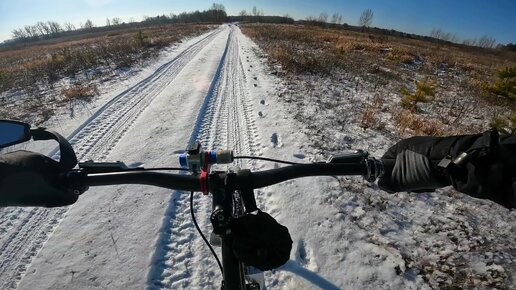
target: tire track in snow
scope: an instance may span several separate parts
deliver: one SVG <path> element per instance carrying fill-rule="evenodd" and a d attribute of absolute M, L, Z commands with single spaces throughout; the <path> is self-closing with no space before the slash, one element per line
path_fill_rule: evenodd
<path fill-rule="evenodd" d="M 90 159 L 98 161 L 104 160 L 111 150 L 143 111 L 152 101 L 181 71 L 196 55 L 224 30 L 223 27 L 211 32 L 179 53 L 176 57 L 161 66 L 151 75 L 115 97 L 100 109 L 68 137 L 76 152 L 79 160 Z M 8 208 L 0 209 L 0 216 L 14 219 L 3 232 L 8 234 L 0 238 L 0 289 L 10 289 L 15 288 L 29 266 L 32 260 L 52 233 L 56 226 L 65 216 L 69 207 L 64 208 L 48 209 L 36 208 L 24 210 Z M 57 149 L 50 153 L 54 158 L 58 157 Z M 11 212 L 17 213 L 16 219 Z"/>
<path fill-rule="evenodd" d="M 231 31 L 228 37 L 226 47 L 203 105 L 200 110 L 190 142 L 200 141 L 204 148 L 211 149 L 227 148 L 232 149 L 239 155 L 243 154 L 248 155 L 257 154 L 257 129 L 251 113 L 253 109 L 250 100 L 248 84 L 242 63 L 238 39 L 241 33 L 237 27 L 231 25 Z M 183 192 L 175 192 L 166 215 L 153 259 L 153 264 L 148 275 L 148 289 L 200 289 L 219 288 L 221 278 L 218 267 L 210 252 L 196 231 L 191 221 L 189 209 L 189 195 Z M 208 238 L 211 232 L 211 225 L 209 218 L 211 211 L 211 197 L 207 197 L 197 193 L 194 197 L 196 216 L 200 227 Z M 245 165 L 239 161 L 238 166 Z"/>

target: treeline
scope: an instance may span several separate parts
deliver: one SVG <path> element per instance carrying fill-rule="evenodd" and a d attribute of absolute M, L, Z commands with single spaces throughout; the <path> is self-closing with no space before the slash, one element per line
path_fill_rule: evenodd
<path fill-rule="evenodd" d="M 510 43 L 509 43 L 505 45 L 499 45 L 498 48 L 502 50 L 508 51 L 512 51 L 516 52 L 516 44 Z"/>
<path fill-rule="evenodd" d="M 38 22 L 33 25 L 27 25 L 22 28 L 12 30 L 12 39 L 7 42 L 14 43 L 25 42 L 42 39 L 48 39 L 57 37 L 74 35 L 83 33 L 107 31 L 120 28 L 147 27 L 149 26 L 180 23 L 221 23 L 229 21 L 227 16 L 224 5 L 214 3 L 210 9 L 202 11 L 184 12 L 179 14 L 161 15 L 153 17 L 144 17 L 143 21 L 137 23 L 134 19 L 126 23 L 119 18 L 107 18 L 105 25 L 98 26 L 92 21 L 88 19 L 77 27 L 68 21 L 62 24 L 54 21 Z"/>
<path fill-rule="evenodd" d="M 228 17 L 225 8 L 222 4 L 218 4 L 214 3 L 210 9 L 204 11 L 184 12 L 177 15 L 174 14 L 157 16 L 153 17 L 144 17 L 143 24 L 163 24 L 186 23 L 222 23 L 228 21 Z"/>
<path fill-rule="evenodd" d="M 420 39 L 436 43 L 442 43 L 460 46 L 464 46 L 495 49 L 510 51 L 516 51 L 516 44 L 510 43 L 505 45 L 496 43 L 496 39 L 487 35 L 477 39 L 466 39 L 462 40 L 455 34 L 445 32 L 441 29 L 433 29 L 429 36 L 420 35 L 398 31 L 397 30 L 374 27 L 369 27 L 365 25 L 355 26 L 345 23 L 340 23 L 341 19 L 338 14 L 334 14 L 330 19 L 326 13 L 322 13 L 319 17 L 310 16 L 303 20 L 294 21 L 298 24 L 317 26 L 321 27 L 343 29 L 352 31 L 363 32 L 380 35 L 402 37 L 412 39 Z"/>
<path fill-rule="evenodd" d="M 294 19 L 287 16 L 258 16 L 247 15 L 243 16 L 229 16 L 228 19 L 231 22 L 254 22 L 271 23 L 275 23 L 292 24 L 295 22 Z"/>
<path fill-rule="evenodd" d="M 478 39 L 464 39 L 462 42 L 463 45 L 471 46 L 475 46 L 483 48 L 495 48 L 496 44 L 496 39 L 487 35 L 485 35 Z M 436 29 L 435 28 L 430 32 L 430 37 L 447 42 L 461 43 L 460 38 L 455 34 L 452 35 L 450 32 L 446 32 L 440 28 Z"/>

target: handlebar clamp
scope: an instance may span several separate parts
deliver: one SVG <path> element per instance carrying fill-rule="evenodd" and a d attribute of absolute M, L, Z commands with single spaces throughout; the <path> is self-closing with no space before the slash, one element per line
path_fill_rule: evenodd
<path fill-rule="evenodd" d="M 364 179 L 369 182 L 373 182 L 378 178 L 383 176 L 385 172 L 385 170 L 382 161 L 374 158 L 367 158 L 363 160 L 366 164 L 367 169 L 367 173 L 363 176 Z"/>

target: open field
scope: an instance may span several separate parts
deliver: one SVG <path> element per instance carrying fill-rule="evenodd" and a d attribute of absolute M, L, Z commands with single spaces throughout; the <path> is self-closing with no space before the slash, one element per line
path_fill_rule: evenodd
<path fill-rule="evenodd" d="M 241 24 L 241 30 L 261 46 L 256 52 L 266 58 L 270 73 L 281 77 L 284 86 L 265 97 L 265 104 L 276 102 L 287 108 L 286 119 L 293 117 L 298 123 L 299 133 L 306 136 L 307 141 L 298 141 L 304 153 L 316 160 L 323 160 L 332 154 L 340 154 L 347 150 L 363 149 L 378 157 L 401 138 L 416 135 L 447 135 L 483 132 L 489 128 L 495 118 L 514 114 L 515 104 L 511 98 L 494 94 L 485 89 L 489 84 L 499 81 L 501 75 L 508 75 L 507 92 L 514 91 L 513 69 L 498 71 L 503 67 L 516 67 L 516 54 L 456 46 L 444 46 L 425 41 L 308 26 L 287 25 Z M 352 241 L 357 233 L 365 232 L 364 236 L 357 237 L 359 244 L 342 251 L 333 252 L 324 258 L 331 260 L 342 256 L 337 265 L 353 272 L 358 270 L 368 250 L 361 251 L 358 264 L 351 253 L 365 248 L 360 243 L 364 240 L 399 257 L 402 267 L 394 270 L 388 284 L 374 284 L 379 275 L 351 276 L 343 280 L 344 289 L 514 289 L 514 227 L 499 227 L 501 221 L 514 219 L 514 212 L 493 203 L 491 208 L 484 207 L 485 200 L 473 199 L 449 187 L 429 193 L 412 193 L 384 194 L 373 184 L 365 184 L 361 179 L 339 178 L 335 195 L 331 195 L 331 187 L 325 188 L 322 199 L 343 219 L 348 219 L 350 223 L 338 230 L 341 222 L 331 218 L 329 234 L 319 239 L 312 237 L 310 243 L 322 251 L 329 246 L 323 244 L 340 244 Z M 374 262 L 368 261 L 363 272 L 367 273 Z M 404 284 L 394 284 L 397 278 L 404 279 Z M 497 256 L 506 258 L 492 259 L 490 255 L 495 252 Z M 299 208 L 297 212 L 306 212 L 307 206 Z M 331 237 L 335 232 L 344 234 L 335 238 Z M 367 281 L 353 284 L 352 279 Z M 333 273 L 347 272 L 340 269 Z M 392 222 L 394 227 L 384 225 Z M 303 231 L 312 229 L 304 226 Z M 485 224 L 490 219 L 493 223 Z"/>
<path fill-rule="evenodd" d="M 512 52 L 483 49 L 458 45 L 446 45 L 420 40 L 313 26 L 297 25 L 247 24 L 242 26 L 242 31 L 258 43 L 270 59 L 272 67 L 276 67 L 277 73 L 284 73 L 294 92 L 286 97 L 305 100 L 306 94 L 322 95 L 327 93 L 339 95 L 344 90 L 342 81 L 351 82 L 358 91 L 368 91 L 372 97 L 355 100 L 354 112 L 355 118 L 360 118 L 364 128 L 386 129 L 385 118 L 395 121 L 395 128 L 386 128 L 389 132 L 400 136 L 418 134 L 441 135 L 479 132 L 488 128 L 494 118 L 500 116 L 508 116 L 515 107 L 513 100 L 486 92 L 484 87 L 495 80 L 499 69 L 516 66 L 516 53 Z M 327 85 L 320 91 L 307 87 L 306 76 L 314 80 L 319 78 Z M 414 96 L 418 94 L 418 83 L 420 88 L 430 85 L 432 93 L 414 101 Z M 408 102 L 401 100 L 408 95 L 412 95 L 412 100 Z M 342 118 L 347 114 L 338 114 L 335 118 Z M 339 103 L 334 97 L 330 102 Z M 336 122 L 344 123 L 345 119 Z"/>

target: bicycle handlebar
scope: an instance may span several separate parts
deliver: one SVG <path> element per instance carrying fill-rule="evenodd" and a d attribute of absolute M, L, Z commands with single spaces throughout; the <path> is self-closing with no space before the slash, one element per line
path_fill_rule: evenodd
<path fill-rule="evenodd" d="M 374 159 L 364 159 L 359 162 L 347 163 L 320 163 L 292 165 L 279 168 L 262 171 L 251 172 L 247 170 L 242 170 L 236 173 L 220 172 L 212 172 L 209 176 L 207 182 L 208 187 L 211 188 L 217 184 L 223 184 L 227 187 L 235 190 L 242 189 L 255 189 L 264 187 L 279 183 L 292 179 L 311 176 L 330 176 L 361 175 L 370 181 L 376 180 L 383 172 L 383 167 L 382 162 Z M 188 175 L 163 173 L 144 171 L 118 172 L 102 173 L 86 173 L 79 170 L 69 172 L 65 177 L 63 181 L 71 187 L 77 188 L 86 188 L 90 186 L 119 185 L 117 184 L 143 184 L 184 191 L 203 191 L 202 182 L 198 175 Z M 231 175 L 230 179 L 226 178 Z M 219 183 L 222 179 L 223 183 Z"/>

